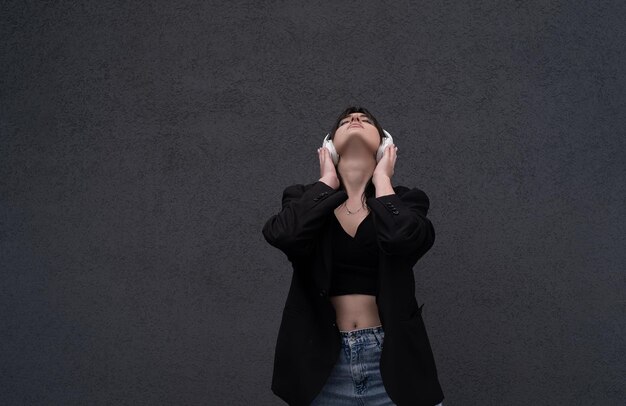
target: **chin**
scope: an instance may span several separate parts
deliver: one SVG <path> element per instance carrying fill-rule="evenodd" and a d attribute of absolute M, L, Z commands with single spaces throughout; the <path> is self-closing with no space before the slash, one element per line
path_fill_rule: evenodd
<path fill-rule="evenodd" d="M 339 155 L 342 155 L 350 142 L 361 142 L 364 146 L 369 151 L 371 155 L 375 156 L 380 144 L 379 140 L 376 141 L 376 144 L 371 143 L 360 134 L 355 134 L 349 138 L 344 140 L 344 142 L 339 145 L 335 145 L 336 150 Z M 349 140 L 353 137 L 358 137 L 360 140 Z"/>

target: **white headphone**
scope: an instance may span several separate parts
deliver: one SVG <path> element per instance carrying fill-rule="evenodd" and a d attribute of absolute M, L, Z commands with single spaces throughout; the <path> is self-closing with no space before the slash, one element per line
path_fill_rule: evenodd
<path fill-rule="evenodd" d="M 380 146 L 377 151 L 376 157 L 376 161 L 379 162 L 382 158 L 384 153 L 384 149 L 389 145 L 393 143 L 392 137 L 387 131 L 383 129 L 384 135 Z M 322 147 L 324 147 L 328 149 L 334 162 L 334 166 L 338 164 L 339 156 L 336 151 L 333 142 L 329 138 L 330 134 L 328 133 L 324 138 Z"/>

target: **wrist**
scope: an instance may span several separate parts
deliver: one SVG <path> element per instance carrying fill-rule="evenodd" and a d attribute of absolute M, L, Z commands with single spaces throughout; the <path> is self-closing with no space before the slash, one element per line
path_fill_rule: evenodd
<path fill-rule="evenodd" d="M 334 189 L 338 189 L 339 185 L 339 181 L 336 177 L 324 176 L 318 179 L 320 180 L 317 181 L 320 181 L 324 183 L 330 187 Z"/>
<path fill-rule="evenodd" d="M 391 184 L 391 179 L 389 176 L 382 174 L 378 175 L 374 175 L 372 178 L 372 182 L 377 188 L 378 186 L 379 185 L 384 185 Z"/>
<path fill-rule="evenodd" d="M 372 178 L 372 183 L 374 184 L 376 191 L 376 197 L 384 196 L 386 195 L 395 194 L 391 181 L 390 177 L 384 175 L 376 176 L 376 179 Z"/>

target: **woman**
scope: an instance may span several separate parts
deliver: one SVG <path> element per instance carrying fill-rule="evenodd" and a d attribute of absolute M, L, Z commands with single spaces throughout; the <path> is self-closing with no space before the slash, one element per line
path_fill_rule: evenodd
<path fill-rule="evenodd" d="M 332 141 L 332 146 L 319 148 L 320 179 L 312 184 L 288 186 L 283 193 L 282 210 L 269 218 L 263 229 L 265 239 L 286 254 L 293 267 L 292 279 L 277 339 L 272 384 L 273 392 L 291 405 L 439 405 L 443 398 L 430 345 L 415 296 L 413 266 L 433 245 L 435 236 L 432 224 L 426 216 L 430 201 L 422 189 L 391 185 L 398 150 L 371 112 L 364 108 L 350 107 L 341 113 L 327 137 Z"/>

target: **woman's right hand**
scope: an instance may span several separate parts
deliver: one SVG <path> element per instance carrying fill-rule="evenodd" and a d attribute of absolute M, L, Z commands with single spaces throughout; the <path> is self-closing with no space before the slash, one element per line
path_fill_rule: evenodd
<path fill-rule="evenodd" d="M 328 149 L 324 147 L 320 147 L 317 151 L 318 151 L 319 160 L 320 164 L 320 177 L 319 181 L 322 181 L 334 189 L 338 189 L 340 184 L 334 164 L 332 158 Z"/>

